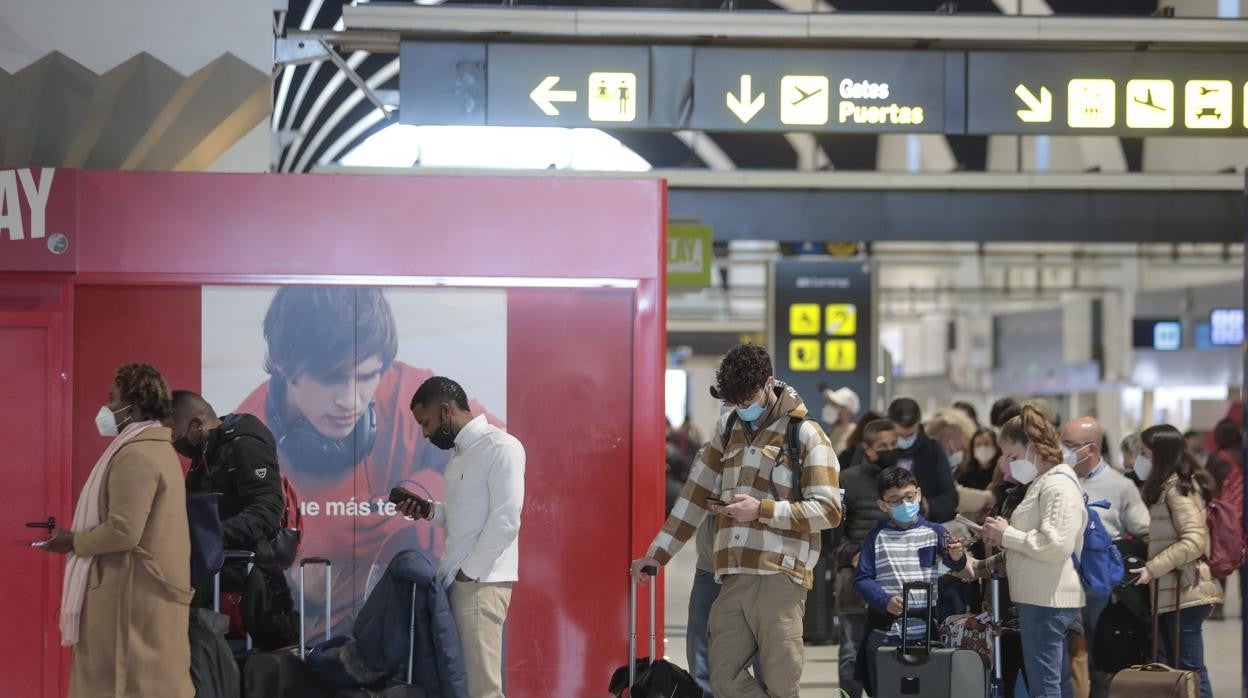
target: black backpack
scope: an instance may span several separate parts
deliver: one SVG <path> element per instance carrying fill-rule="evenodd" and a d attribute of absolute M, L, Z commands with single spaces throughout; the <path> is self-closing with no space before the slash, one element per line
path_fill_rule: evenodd
<path fill-rule="evenodd" d="M 816 422 L 808 417 L 790 417 L 786 428 L 785 445 L 783 451 L 787 455 L 794 474 L 791 501 L 799 501 L 803 499 L 801 488 L 801 473 L 803 465 L 801 454 L 800 431 L 802 424 L 807 421 Z M 821 530 L 821 557 L 831 553 L 835 544 L 835 527 Z M 730 413 L 720 442 L 726 447 L 739 418 L 735 410 Z M 778 491 L 771 481 L 771 490 L 774 498 L 779 499 Z"/>

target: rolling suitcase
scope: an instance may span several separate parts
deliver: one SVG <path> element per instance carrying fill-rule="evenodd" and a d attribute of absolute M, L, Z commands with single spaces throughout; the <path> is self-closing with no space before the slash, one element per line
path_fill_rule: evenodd
<path fill-rule="evenodd" d="M 1200 694 L 1200 677 L 1196 672 L 1174 668 L 1159 662 L 1159 616 L 1158 601 L 1160 584 L 1159 580 L 1153 584 L 1152 600 L 1153 662 L 1142 666 L 1134 666 L 1120 671 L 1111 679 L 1109 698 L 1197 698 Z M 1173 647 L 1176 654 L 1179 650 L 1180 627 L 1179 618 L 1181 590 L 1181 575 L 1176 571 L 1174 642 Z M 1173 657 L 1174 663 L 1178 664 L 1177 657 Z"/>
<path fill-rule="evenodd" d="M 307 667 L 303 659 L 306 653 L 304 613 L 305 609 L 305 568 L 309 565 L 321 565 L 325 566 L 326 590 L 326 639 L 329 637 L 332 612 L 332 564 L 327 558 L 304 558 L 299 562 L 300 574 L 300 629 L 299 646 L 275 651 L 256 654 L 246 657 L 242 668 L 244 698 L 332 698 L 333 693 L 321 687 L 315 676 Z"/>
<path fill-rule="evenodd" d="M 646 658 L 636 659 L 637 623 L 637 581 L 630 576 L 630 599 L 628 629 L 629 664 L 618 669 L 612 675 L 608 689 L 611 695 L 620 698 L 702 698 L 704 692 L 689 673 L 680 667 L 663 659 L 656 659 L 656 614 L 655 593 L 657 568 L 649 567 L 642 570 L 652 578 L 649 584 L 649 653 Z"/>
<path fill-rule="evenodd" d="M 933 609 L 937 585 L 921 582 L 912 582 L 903 585 L 902 641 L 899 647 L 882 647 L 877 650 L 876 698 L 900 698 L 914 696 L 929 698 L 990 698 L 989 669 L 987 659 L 974 650 L 955 648 L 934 648 L 932 642 Z M 909 623 L 911 594 L 918 591 L 926 592 L 926 608 L 924 637 L 920 645 L 910 643 Z"/>

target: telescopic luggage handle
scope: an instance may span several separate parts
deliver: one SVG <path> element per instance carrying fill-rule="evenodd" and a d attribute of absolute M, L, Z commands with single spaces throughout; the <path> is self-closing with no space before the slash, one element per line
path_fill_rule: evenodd
<path fill-rule="evenodd" d="M 902 595 L 903 607 L 901 621 L 902 633 L 901 644 L 897 651 L 902 658 L 907 656 L 907 644 L 909 636 L 909 615 L 910 595 L 912 591 L 922 591 L 926 593 L 926 608 L 925 627 L 923 635 L 924 641 L 922 655 L 927 655 L 931 653 L 932 643 L 931 631 L 933 619 L 933 598 L 935 585 L 927 582 L 908 582 L 903 585 Z"/>
<path fill-rule="evenodd" d="M 637 602 L 637 582 L 630 572 L 629 640 L 628 672 L 629 678 L 628 687 L 630 691 L 636 680 Z M 649 587 L 649 660 L 652 664 L 656 658 L 656 631 L 655 627 L 656 617 L 655 607 L 657 579 L 657 568 L 653 566 L 642 567 L 642 572 L 650 577 Z"/>
<path fill-rule="evenodd" d="M 308 565 L 323 565 L 325 569 L 325 604 L 326 612 L 325 641 L 329 640 L 331 636 L 332 620 L 332 563 L 328 558 L 320 557 L 308 557 L 299 561 L 300 577 L 300 626 L 299 653 L 301 658 L 306 657 L 305 624 L 305 601 L 306 593 L 305 570 Z"/>

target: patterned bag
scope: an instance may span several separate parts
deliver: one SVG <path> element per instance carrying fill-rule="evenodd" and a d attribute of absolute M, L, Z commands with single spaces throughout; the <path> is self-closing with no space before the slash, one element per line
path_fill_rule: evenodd
<path fill-rule="evenodd" d="M 990 614 L 984 613 L 979 615 L 965 614 L 950 615 L 940 626 L 941 644 L 947 648 L 967 649 L 973 650 L 992 662 L 992 641 L 994 629 Z"/>

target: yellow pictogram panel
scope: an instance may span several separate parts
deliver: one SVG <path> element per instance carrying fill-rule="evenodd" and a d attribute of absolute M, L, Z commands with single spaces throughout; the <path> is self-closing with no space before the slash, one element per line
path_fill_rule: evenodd
<path fill-rule="evenodd" d="M 856 367 L 856 342 L 852 340 L 837 339 L 839 340 L 827 340 L 825 348 L 825 367 L 827 371 L 854 371 Z"/>
<path fill-rule="evenodd" d="M 636 118 L 637 90 L 635 73 L 622 72 L 594 72 L 589 74 L 588 85 L 588 115 L 590 120 L 598 122 L 633 122 Z"/>
<path fill-rule="evenodd" d="M 1185 92 L 1185 125 L 1191 129 L 1227 129 L 1232 125 L 1233 94 L 1232 82 L 1224 80 L 1191 80 L 1186 83 Z"/>
<path fill-rule="evenodd" d="M 856 332 L 856 304 L 828 304 L 825 308 L 825 333 L 833 336 L 853 336 Z"/>
<path fill-rule="evenodd" d="M 790 335 L 817 335 L 820 331 L 821 308 L 819 304 L 813 303 L 798 303 L 790 305 Z"/>
<path fill-rule="evenodd" d="M 791 340 L 789 350 L 789 365 L 791 371 L 817 371 L 820 367 L 820 340 L 808 339 Z"/>
<path fill-rule="evenodd" d="M 1128 82 L 1126 86 L 1126 125 L 1130 128 L 1169 128 L 1173 126 L 1175 113 L 1175 94 L 1173 81 L 1161 79 L 1135 79 Z"/>
<path fill-rule="evenodd" d="M 1115 100 L 1116 82 L 1111 79 L 1072 79 L 1068 84 L 1068 125 L 1073 128 L 1112 128 L 1116 122 Z"/>
<path fill-rule="evenodd" d="M 829 79 L 825 76 L 785 75 L 781 81 L 781 101 L 780 116 L 782 124 L 795 125 L 825 125 L 829 118 Z"/>

